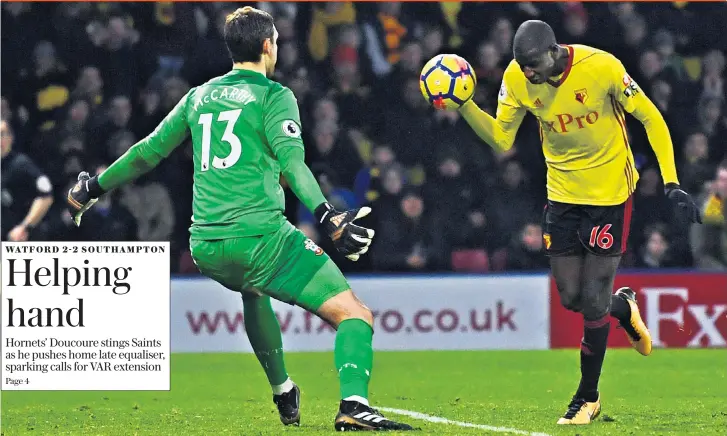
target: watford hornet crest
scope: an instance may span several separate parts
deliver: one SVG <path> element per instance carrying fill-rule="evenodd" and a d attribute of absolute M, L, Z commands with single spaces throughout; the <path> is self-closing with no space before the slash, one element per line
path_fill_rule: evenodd
<path fill-rule="evenodd" d="M 574 91 L 575 95 L 575 99 L 582 104 L 585 104 L 588 98 L 588 96 L 587 89 L 583 88 L 582 89 L 576 90 Z"/>

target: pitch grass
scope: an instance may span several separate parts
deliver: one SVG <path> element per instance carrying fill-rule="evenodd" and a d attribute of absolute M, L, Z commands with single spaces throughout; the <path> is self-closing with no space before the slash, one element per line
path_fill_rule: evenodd
<path fill-rule="evenodd" d="M 578 350 L 553 351 L 421 352 L 380 352 L 376 354 L 370 397 L 374 405 L 410 410 L 455 420 L 557 435 L 638 435 L 667 434 L 724 435 L 727 428 L 727 350 L 656 350 L 652 356 L 645 358 L 630 350 L 612 350 L 608 352 L 601 384 L 603 411 L 601 417 L 591 426 L 564 428 L 554 424 L 565 408 L 578 380 Z M 272 404 L 270 390 L 254 356 L 247 354 L 174 354 L 172 361 L 172 390 L 168 392 L 2 392 L 2 434 L 8 436 L 21 434 L 44 435 L 242 435 L 331 434 L 338 398 L 338 386 L 331 353 L 290 353 L 287 357 L 288 371 L 302 389 L 302 427 L 282 427 Z M 419 434 L 447 435 L 496 434 L 482 430 L 433 423 L 387 414 L 423 428 Z"/>

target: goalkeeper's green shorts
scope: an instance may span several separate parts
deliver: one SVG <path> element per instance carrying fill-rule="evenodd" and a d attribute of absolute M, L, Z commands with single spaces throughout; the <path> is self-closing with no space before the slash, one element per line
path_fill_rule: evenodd
<path fill-rule="evenodd" d="M 325 252 L 287 221 L 282 228 L 275 232 L 266 235 L 214 240 L 200 240 L 190 239 L 191 255 L 201 273 L 231 290 L 244 293 L 248 292 L 265 295 L 287 303 L 297 305 L 311 311 L 316 311 L 326 300 L 351 288 L 340 270 Z"/>

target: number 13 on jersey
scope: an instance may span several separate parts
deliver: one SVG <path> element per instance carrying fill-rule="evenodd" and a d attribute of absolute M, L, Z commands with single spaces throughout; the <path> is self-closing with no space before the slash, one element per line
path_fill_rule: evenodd
<path fill-rule="evenodd" d="M 234 133 L 234 127 L 243 109 L 238 109 L 220 112 L 217 118 L 217 122 L 225 122 L 225 129 L 221 138 L 214 138 L 230 145 L 230 152 L 226 157 L 222 158 L 215 155 L 212 160 L 212 166 L 217 169 L 223 169 L 231 167 L 240 159 L 242 151 L 242 145 L 240 140 Z M 214 114 L 210 113 L 205 113 L 200 115 L 198 124 L 203 125 L 202 139 L 201 171 L 208 171 L 211 151 L 212 133 L 212 127 L 214 120 Z"/>

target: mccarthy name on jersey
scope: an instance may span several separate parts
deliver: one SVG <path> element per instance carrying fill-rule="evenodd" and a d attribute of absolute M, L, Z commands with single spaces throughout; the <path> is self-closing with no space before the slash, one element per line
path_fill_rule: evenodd
<path fill-rule="evenodd" d="M 245 105 L 255 100 L 255 96 L 246 89 L 240 89 L 242 88 L 222 86 L 221 89 L 212 89 L 209 93 L 196 96 L 196 98 L 193 104 L 193 110 L 198 111 L 206 105 L 221 99 L 233 101 L 241 105 Z"/>
<path fill-rule="evenodd" d="M 575 204 L 610 205 L 623 203 L 634 191 L 638 176 L 625 125 L 625 112 L 633 113 L 638 119 L 650 117 L 653 105 L 630 77 L 619 60 L 607 52 L 583 45 L 568 45 L 569 59 L 565 70 L 557 80 L 538 85 L 531 84 L 524 75 L 516 61 L 512 61 L 506 70 L 498 97 L 497 120 L 513 121 L 524 116 L 525 111 L 532 113 L 539 121 L 541 141 L 548 171 L 547 183 L 549 200 Z"/>

